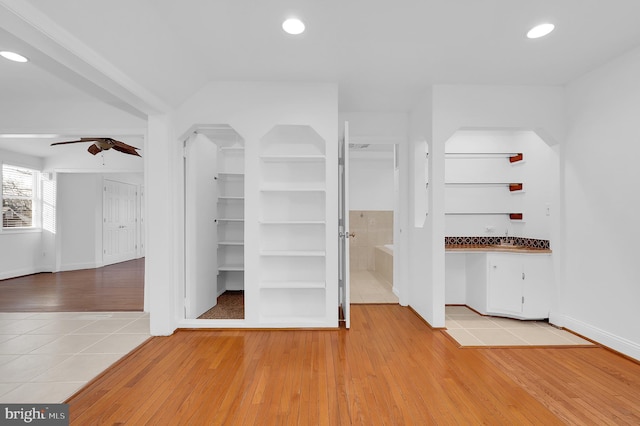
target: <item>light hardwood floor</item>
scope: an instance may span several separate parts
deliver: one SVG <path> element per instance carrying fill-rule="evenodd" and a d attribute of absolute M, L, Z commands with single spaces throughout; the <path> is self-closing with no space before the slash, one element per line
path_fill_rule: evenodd
<path fill-rule="evenodd" d="M 253 330 L 182 330 L 169 337 L 154 337 L 68 400 L 72 425 L 106 424 L 271 425 L 364 425 L 489 424 L 493 425 L 616 424 L 640 424 L 640 365 L 602 348 L 461 349 L 440 330 L 432 330 L 409 309 L 398 305 L 353 305 L 351 329 L 259 331 Z"/>

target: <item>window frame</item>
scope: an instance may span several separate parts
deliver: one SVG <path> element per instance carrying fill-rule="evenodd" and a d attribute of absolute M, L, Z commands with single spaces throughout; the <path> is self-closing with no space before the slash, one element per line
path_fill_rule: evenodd
<path fill-rule="evenodd" d="M 9 162 L 2 162 L 0 165 L 0 206 L 4 207 L 4 184 L 5 180 L 4 171 L 5 167 L 26 170 L 32 173 L 31 192 L 31 226 L 16 226 L 4 227 L 4 213 L 2 219 L 2 226 L 0 226 L 0 233 L 14 233 L 37 232 L 41 232 L 40 207 L 40 178 L 41 172 L 34 168 Z"/>

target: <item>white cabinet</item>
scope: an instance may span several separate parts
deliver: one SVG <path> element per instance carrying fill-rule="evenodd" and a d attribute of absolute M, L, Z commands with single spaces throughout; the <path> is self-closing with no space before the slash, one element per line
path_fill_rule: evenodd
<path fill-rule="evenodd" d="M 553 278 L 551 267 L 551 257 L 547 254 L 512 253 L 467 254 L 467 303 L 470 307 L 483 314 L 509 317 L 523 319 L 541 319 L 549 317 L 551 298 L 551 283 Z"/>

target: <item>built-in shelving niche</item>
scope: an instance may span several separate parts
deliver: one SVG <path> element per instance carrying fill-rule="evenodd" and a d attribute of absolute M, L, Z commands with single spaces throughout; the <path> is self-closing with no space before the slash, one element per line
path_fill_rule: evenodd
<path fill-rule="evenodd" d="M 259 249 L 260 261 L 260 320 L 262 324 L 285 325 L 323 323 L 326 319 L 326 142 L 311 127 L 298 125 L 277 125 L 261 139 L 260 154 L 260 211 L 259 215 L 260 243 Z"/>
<path fill-rule="evenodd" d="M 194 125 L 188 133 L 190 137 L 185 146 L 186 169 L 185 196 L 185 235 L 185 279 L 186 283 L 185 310 L 187 319 L 208 318 L 207 312 L 215 306 L 218 311 L 229 312 L 223 305 L 231 300 L 227 296 L 221 297 L 225 292 L 236 292 L 234 298 L 243 298 L 244 284 L 244 251 L 245 159 L 244 140 L 231 126 L 222 125 Z M 236 315 L 220 317 L 215 318 L 243 320 Z"/>

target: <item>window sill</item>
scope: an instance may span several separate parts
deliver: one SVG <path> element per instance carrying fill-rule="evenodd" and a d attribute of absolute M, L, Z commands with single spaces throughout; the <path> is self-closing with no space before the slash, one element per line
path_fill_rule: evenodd
<path fill-rule="evenodd" d="M 6 234 L 4 235 L 27 233 L 40 233 L 42 232 L 42 228 L 36 227 L 32 228 L 2 228 L 0 231 L 0 235 Z"/>

